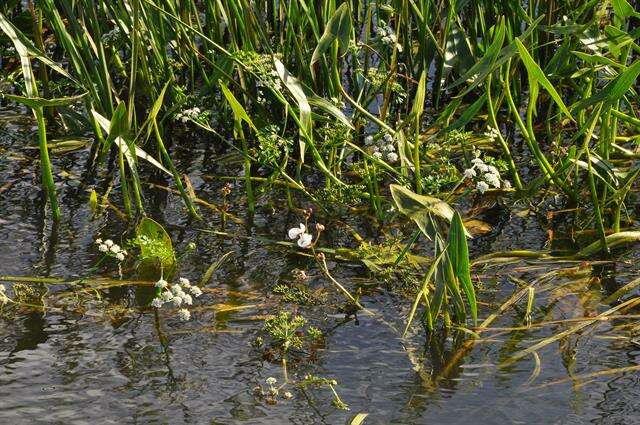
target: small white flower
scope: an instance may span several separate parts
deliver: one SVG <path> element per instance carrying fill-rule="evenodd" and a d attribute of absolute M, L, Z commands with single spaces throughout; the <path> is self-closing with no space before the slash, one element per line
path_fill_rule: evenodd
<path fill-rule="evenodd" d="M 283 393 L 283 397 L 288 400 L 293 398 L 293 394 L 291 392 L 287 391 Z"/>
<path fill-rule="evenodd" d="M 498 177 L 494 174 L 487 173 L 484 176 L 485 181 L 491 185 L 497 188 L 500 188 L 500 181 Z"/>
<path fill-rule="evenodd" d="M 487 172 L 495 175 L 499 177 L 499 173 L 500 174 L 498 170 L 495 166 L 489 165 L 486 167 L 488 168 Z"/>
<path fill-rule="evenodd" d="M 273 377 L 270 377 L 266 379 L 266 383 L 271 386 L 276 384 L 277 383 L 277 379 Z"/>
<path fill-rule="evenodd" d="M 489 172 L 488 171 L 488 167 L 486 164 L 482 163 L 481 164 L 477 164 L 474 166 L 478 169 L 477 170 L 483 173 Z"/>
<path fill-rule="evenodd" d="M 481 158 L 475 158 L 471 160 L 472 163 L 476 165 L 480 165 L 485 163 L 484 162 Z"/>
<path fill-rule="evenodd" d="M 181 296 L 174 296 L 171 300 L 171 301 L 176 307 L 180 307 L 183 301 Z"/>
<path fill-rule="evenodd" d="M 506 180 L 504 180 L 503 183 L 503 187 L 506 189 L 510 189 L 512 187 L 510 181 Z"/>
<path fill-rule="evenodd" d="M 190 281 L 188 279 L 184 278 L 179 278 L 179 284 L 186 288 L 192 287 L 191 286 Z"/>
<path fill-rule="evenodd" d="M 311 246 L 313 237 L 312 235 L 307 233 L 302 233 L 304 234 L 301 234 L 297 242 L 298 245 L 302 248 L 307 248 Z"/>
<path fill-rule="evenodd" d="M 183 321 L 187 321 L 190 319 L 191 315 L 189 311 L 189 310 L 183 308 L 183 309 L 178 310 L 178 314 L 180 319 Z"/>
<path fill-rule="evenodd" d="M 371 135 L 369 135 L 365 137 L 365 145 L 371 145 L 373 142 L 373 136 Z"/>
<path fill-rule="evenodd" d="M 161 308 L 163 304 L 163 300 L 159 298 L 154 298 L 151 303 L 152 306 L 156 308 Z"/>
<path fill-rule="evenodd" d="M 99 239 L 96 239 L 95 243 L 98 245 L 101 245 L 103 242 L 101 238 L 97 238 Z"/>
<path fill-rule="evenodd" d="M 391 38 L 389 36 L 385 36 L 384 37 L 383 36 L 381 40 L 384 44 L 388 44 L 387 45 L 391 43 Z"/>
<path fill-rule="evenodd" d="M 109 239 L 108 239 L 104 241 L 104 244 L 108 247 L 112 247 L 110 246 L 114 245 L 113 241 Z"/>
<path fill-rule="evenodd" d="M 289 238 L 293 240 L 297 239 L 303 234 L 306 232 L 306 227 L 304 224 L 300 224 L 298 228 L 293 228 L 289 229 L 288 234 Z"/>
<path fill-rule="evenodd" d="M 464 177 L 468 179 L 473 179 L 477 175 L 475 170 L 473 168 L 469 168 L 469 169 L 464 170 Z"/>
<path fill-rule="evenodd" d="M 164 302 L 168 302 L 172 300 L 173 298 L 173 294 L 169 291 L 163 291 L 161 297 Z"/>
<path fill-rule="evenodd" d="M 479 181 L 476 186 L 476 188 L 482 195 L 489 187 L 489 186 L 486 182 L 482 181 Z"/>
<path fill-rule="evenodd" d="M 182 287 L 178 284 L 174 284 L 171 288 L 172 293 L 175 295 L 177 295 L 183 293 Z"/>
<path fill-rule="evenodd" d="M 123 253 L 121 252 L 120 252 L 116 254 L 116 259 L 121 262 L 124 261 L 125 257 Z"/>
<path fill-rule="evenodd" d="M 387 161 L 390 163 L 394 163 L 398 161 L 398 156 L 395 152 L 391 152 L 387 154 Z"/>
<path fill-rule="evenodd" d="M 98 248 L 100 252 L 107 253 L 105 252 L 109 251 L 109 247 L 105 244 L 101 244 Z"/>
<path fill-rule="evenodd" d="M 201 295 L 202 295 L 202 292 L 200 288 L 196 286 L 192 286 L 190 289 L 191 292 L 193 296 L 197 298 Z"/>
<path fill-rule="evenodd" d="M 155 283 L 155 287 L 163 289 L 167 287 L 168 286 L 168 282 L 162 278 Z"/>
<path fill-rule="evenodd" d="M 386 133 L 383 137 L 384 141 L 388 143 L 392 143 L 393 142 L 393 138 L 391 134 Z"/>
<path fill-rule="evenodd" d="M 193 304 L 193 300 L 191 296 L 189 294 L 183 293 L 181 295 L 182 300 L 185 305 L 191 305 Z"/>
<path fill-rule="evenodd" d="M 372 156 L 378 159 L 381 159 L 383 155 L 380 151 L 376 151 L 372 153 Z"/>
<path fill-rule="evenodd" d="M 110 251 L 115 254 L 118 254 L 120 251 L 120 247 L 116 244 L 115 244 L 110 247 Z"/>

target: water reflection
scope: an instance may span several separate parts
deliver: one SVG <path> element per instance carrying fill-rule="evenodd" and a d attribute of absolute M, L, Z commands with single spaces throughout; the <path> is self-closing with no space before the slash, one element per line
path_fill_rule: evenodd
<path fill-rule="evenodd" d="M 145 191 L 148 213 L 167 227 L 179 252 L 194 241 L 198 249 L 182 261 L 181 274 L 197 282 L 213 261 L 230 251 L 234 255 L 213 275 L 203 300 L 207 307 L 194 312 L 194 321 L 186 324 L 169 315 L 159 316 L 139 309 L 153 295 L 149 288 L 113 287 L 100 291 L 101 299 L 85 294 L 78 304 L 51 305 L 48 313 L 20 312 L 16 319 L 0 319 L 0 423 L 193 423 L 330 424 L 343 423 L 356 412 L 370 412 L 366 424 L 481 423 L 632 423 L 639 412 L 640 381 L 637 372 L 608 375 L 582 381 L 580 375 L 639 364 L 638 325 L 620 317 L 584 328 L 538 350 L 539 363 L 529 355 L 506 367 L 498 366 L 520 351 L 621 303 L 637 291 L 603 302 L 637 276 L 636 253 L 629 253 L 629 263 L 606 264 L 589 271 L 577 265 L 535 264 L 526 261 L 476 270 L 484 288 L 482 318 L 497 308 L 519 288 L 511 277 L 530 283 L 540 279 L 534 307 L 535 321 L 549 324 L 527 328 L 522 302 L 500 317 L 472 344 L 464 331 L 437 332 L 428 337 L 417 326 L 408 340 L 399 338 L 409 301 L 381 290 L 364 294 L 363 301 L 377 316 L 359 315 L 357 321 L 340 314 L 325 316 L 322 304 L 299 309 L 327 333 L 326 342 L 313 353 L 304 353 L 290 363 L 290 375 L 299 378 L 308 373 L 337 379 L 340 394 L 351 407 L 351 413 L 331 408 L 331 394 L 320 391 L 297 392 L 294 400 L 270 406 L 253 396 L 252 389 L 270 375 L 282 378 L 281 364 L 270 361 L 251 345 L 261 327 L 264 315 L 284 308 L 270 291 L 276 283 L 287 280 L 292 268 L 306 268 L 313 277 L 321 274 L 306 259 L 290 255 L 286 250 L 240 236 L 263 236 L 280 240 L 296 217 L 264 208 L 251 222 L 238 198 L 232 202 L 230 211 L 244 222 L 227 221 L 226 230 L 238 238 L 222 237 L 205 231 L 220 228 L 220 215 L 203 207 L 204 222 L 189 220 L 175 194 L 159 189 Z M 115 213 L 92 221 L 85 190 L 94 179 L 69 155 L 54 157 L 56 167 L 81 178 L 59 178 L 64 219 L 56 226 L 47 217 L 31 163 L 20 145 L 0 136 L 0 146 L 11 154 L 0 156 L 0 274 L 76 277 L 85 274 L 97 257 L 90 247 L 96 234 L 120 235 L 128 229 Z M 526 211 L 515 213 L 497 205 L 485 212 L 492 231 L 472 243 L 474 253 L 517 248 L 543 249 L 548 241 L 548 224 Z M 217 199 L 223 182 L 207 176 L 234 174 L 222 164 L 200 163 L 211 155 L 212 144 L 204 142 L 188 152 L 176 151 L 180 170 L 192 170 L 191 180 L 197 193 L 210 203 Z M 341 279 L 371 279 L 362 267 L 337 263 L 332 272 Z M 352 222 L 360 232 L 375 237 L 377 230 L 371 222 Z M 146 180 L 163 186 L 171 183 L 147 169 Z M 346 238 L 337 231 L 331 237 L 339 246 Z M 565 248 L 556 233 L 554 250 Z M 318 289 L 323 279 L 311 279 L 311 286 Z M 102 194 L 110 184 L 99 179 Z M 240 185 L 233 190 L 239 199 L 242 194 Z M 570 375 L 574 380 L 552 383 Z"/>

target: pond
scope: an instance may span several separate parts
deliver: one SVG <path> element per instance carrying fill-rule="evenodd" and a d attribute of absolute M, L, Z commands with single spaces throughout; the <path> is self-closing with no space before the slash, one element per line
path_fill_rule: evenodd
<path fill-rule="evenodd" d="M 638 250 L 633 250 L 612 261 L 590 262 L 511 259 L 474 265 L 473 276 L 479 282 L 480 322 L 498 310 L 497 318 L 474 339 L 462 330 L 436 331 L 428 337 L 417 323 L 404 339 L 401 335 L 412 300 L 390 290 L 359 263 L 329 260 L 330 273 L 343 283 L 364 288 L 360 301 L 368 310 L 355 316 L 341 313 L 335 294 L 320 302 L 297 306 L 272 290 L 281 282 L 291 282 L 294 269 L 306 270 L 308 287 L 334 294 L 315 262 L 287 247 L 268 242 L 286 240 L 287 229 L 299 223 L 299 214 L 286 209 L 286 202 L 277 199 L 262 203 L 251 220 L 243 209 L 241 184 L 232 184 L 226 223 L 213 209 L 200 208 L 206 219 L 199 222 L 188 218 L 178 196 L 159 187 L 164 183 L 151 173 L 143 173 L 143 182 L 155 184 L 145 192 L 146 213 L 166 228 L 178 253 L 184 254 L 179 263 L 179 275 L 198 283 L 211 264 L 230 252 L 208 281 L 188 323 L 163 310 L 156 315 L 149 307 L 130 270 L 124 267 L 122 286 L 115 268 L 100 267 L 79 287 L 53 281 L 45 285 L 30 277 L 63 279 L 66 283 L 87 275 L 99 257 L 94 241 L 99 236 L 117 240 L 130 229 L 111 208 L 95 215 L 86 199 L 95 175 L 85 172 L 86 151 L 54 154 L 55 169 L 67 171 L 57 181 L 63 219 L 56 225 L 49 219 L 31 151 L 37 143 L 34 123 L 26 111 L 3 109 L 0 114 L 0 274 L 8 293 L 18 289 L 24 298 L 44 300 L 44 308 L 4 308 L 0 328 L 0 423 L 83 423 L 346 424 L 358 413 L 368 413 L 366 424 L 480 423 L 484 424 L 557 423 L 640 424 L 640 338 L 637 311 L 625 308 L 608 313 L 626 299 L 611 294 L 637 277 Z M 508 249 L 547 249 L 551 231 L 561 242 L 569 229 L 545 221 L 526 208 L 496 204 L 483 213 L 492 230 L 471 241 L 471 258 Z M 257 344 L 266 318 L 283 310 L 299 313 L 325 334 L 321 343 L 292 353 L 285 366 Z M 179 170 L 185 170 L 198 196 L 215 203 L 226 182 L 214 176 L 237 175 L 240 164 L 208 161 L 212 144 L 204 139 L 171 153 Z M 336 392 L 350 410 L 335 409 L 333 393 L 326 388 L 284 387 L 293 397 L 270 400 L 256 392 L 271 377 L 284 384 L 286 376 L 295 381 L 309 374 L 337 381 Z M 328 221 L 323 243 L 335 248 L 351 243 L 341 223 Z M 498 308 L 529 284 L 536 286 L 529 324 L 525 312 L 528 293 L 501 312 Z M 380 233 L 363 215 L 348 223 L 371 240 Z M 535 353 L 516 354 L 541 343 Z"/>

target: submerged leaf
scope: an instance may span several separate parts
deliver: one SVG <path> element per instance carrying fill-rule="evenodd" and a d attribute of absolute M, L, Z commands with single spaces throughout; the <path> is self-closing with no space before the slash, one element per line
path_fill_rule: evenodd
<path fill-rule="evenodd" d="M 136 230 L 137 240 L 140 250 L 140 255 L 138 269 L 138 273 L 143 278 L 156 280 L 161 276 L 167 277 L 171 275 L 175 268 L 176 260 L 175 255 L 170 237 L 162 226 L 152 219 L 145 217 L 140 222 Z"/>

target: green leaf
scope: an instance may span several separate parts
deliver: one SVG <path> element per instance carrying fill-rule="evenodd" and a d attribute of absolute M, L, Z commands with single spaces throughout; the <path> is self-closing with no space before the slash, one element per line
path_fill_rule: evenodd
<path fill-rule="evenodd" d="M 606 237 L 606 244 L 610 249 L 615 247 L 629 245 L 640 241 L 640 231 L 624 231 L 611 234 Z M 602 240 L 597 240 L 580 251 L 574 256 L 578 258 L 588 258 L 600 252 L 603 247 Z"/>
<path fill-rule="evenodd" d="M 252 129 L 256 130 L 256 128 L 248 115 L 245 110 L 225 84 L 222 80 L 218 80 L 219 84 L 225 97 L 229 103 L 232 109 L 234 116 L 237 121 L 245 121 Z"/>
<path fill-rule="evenodd" d="M 427 327 L 432 328 L 432 320 L 430 309 L 430 304 L 428 294 L 428 286 L 430 282 L 438 264 L 447 250 L 443 250 L 432 262 L 423 280 L 421 289 L 417 293 L 404 330 L 402 336 L 405 337 L 413 320 L 421 298 L 424 298 L 426 310 L 430 320 L 427 320 L 431 325 Z"/>
<path fill-rule="evenodd" d="M 431 214 L 438 216 L 450 222 L 454 215 L 454 210 L 445 202 L 437 198 L 425 195 L 419 195 L 404 187 L 399 185 L 392 184 L 390 187 L 391 194 L 399 211 L 413 220 L 428 238 L 432 238 L 427 231 L 429 216 Z"/>
<path fill-rule="evenodd" d="M 613 0 L 611 1 L 614 11 L 614 13 L 621 18 L 626 18 L 632 16 L 637 17 L 635 18 L 640 18 L 640 14 L 625 0 Z"/>
<path fill-rule="evenodd" d="M 17 51 L 21 57 L 33 56 L 57 72 L 71 80 L 72 82 L 77 83 L 77 81 L 55 62 L 48 58 L 37 49 L 33 43 L 13 25 L 6 18 L 1 12 L 0 14 L 0 28 L 12 41 Z"/>
<path fill-rule="evenodd" d="M 314 95 L 312 96 L 308 96 L 307 99 L 310 105 L 318 108 L 323 110 L 333 116 L 345 125 L 351 129 L 354 129 L 353 125 L 349 118 L 335 105 L 324 98 Z"/>
<path fill-rule="evenodd" d="M 349 38 L 351 33 L 351 18 L 349 10 L 348 3 L 345 2 L 337 9 L 329 21 L 319 42 L 314 51 L 309 65 L 312 73 L 314 73 L 313 66 L 320 58 L 331 46 L 337 38 L 340 42 L 341 49 L 345 49 L 349 42 Z"/>
<path fill-rule="evenodd" d="M 481 77 L 479 76 L 486 76 L 500 54 L 505 37 L 505 30 L 504 19 L 501 19 L 496 31 L 493 41 L 482 58 L 478 61 L 466 72 L 457 80 L 452 83 L 448 88 L 453 88 L 469 80 L 475 81 Z M 461 97 L 468 92 L 468 89 L 460 95 Z"/>
<path fill-rule="evenodd" d="M 516 38 L 515 41 L 517 47 L 521 58 L 528 72 L 530 83 L 531 85 L 539 83 L 544 87 L 565 115 L 573 121 L 573 117 L 565 105 L 560 96 L 537 63 L 533 59 L 525 47 L 520 40 Z"/>
<path fill-rule="evenodd" d="M 299 141 L 301 162 L 304 162 L 306 143 L 306 139 L 312 140 L 313 134 L 313 128 L 310 105 L 302 87 L 299 81 L 287 71 L 283 64 L 278 59 L 274 59 L 275 67 L 278 75 L 298 104 L 300 116 L 300 136 Z"/>
<path fill-rule="evenodd" d="M 163 227 L 155 221 L 149 218 L 145 217 L 139 223 L 136 230 L 137 240 L 140 250 L 140 255 L 138 269 L 138 273 L 145 278 L 150 279 L 157 279 L 161 275 L 166 278 L 172 274 L 175 268 L 176 260 L 171 239 Z"/>
<path fill-rule="evenodd" d="M 81 95 L 61 98 L 46 99 L 38 97 L 27 97 L 15 95 L 7 94 L 2 94 L 2 96 L 10 100 L 14 101 L 32 108 L 41 107 L 62 106 L 66 106 L 74 103 L 80 100 L 88 94 L 86 93 Z"/>
<path fill-rule="evenodd" d="M 573 109 L 577 111 L 581 110 L 600 102 L 604 102 L 602 107 L 606 109 L 606 108 L 612 105 L 625 95 L 635 82 L 640 74 L 640 60 L 638 60 L 605 86 L 602 90 L 588 98 L 581 101 L 574 105 Z"/>
<path fill-rule="evenodd" d="M 449 245 L 448 254 L 456 277 L 460 283 L 466 295 L 471 311 L 472 318 L 475 324 L 477 320 L 477 305 L 474 287 L 471 280 L 468 247 L 466 239 L 466 230 L 460 215 L 456 210 L 451 223 L 449 234 Z"/>

